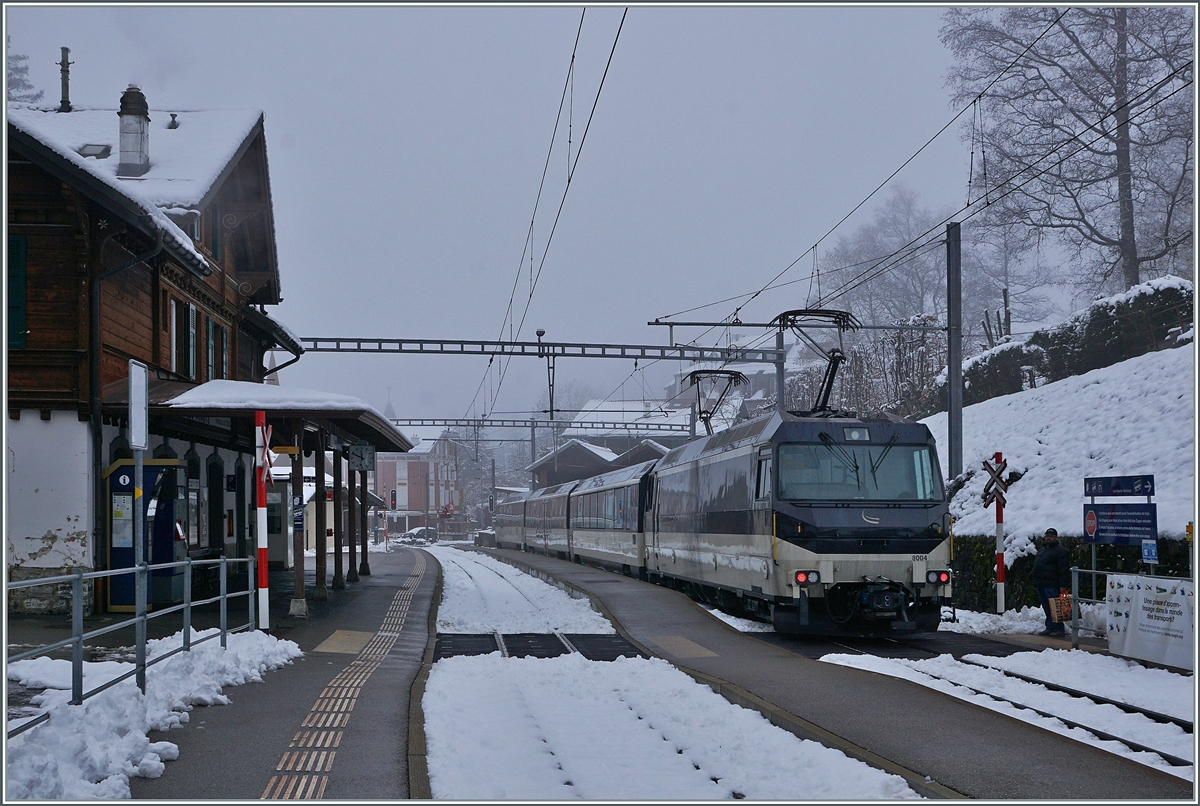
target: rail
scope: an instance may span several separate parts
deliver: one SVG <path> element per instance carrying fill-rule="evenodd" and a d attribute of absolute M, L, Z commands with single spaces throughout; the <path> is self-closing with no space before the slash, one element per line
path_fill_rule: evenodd
<path fill-rule="evenodd" d="M 205 641 L 219 637 L 222 648 L 226 647 L 228 634 L 254 628 L 256 592 L 255 558 L 222 558 L 209 560 L 185 560 L 151 565 L 144 563 L 132 568 L 85 572 L 78 568 L 71 574 L 7 583 L 6 590 L 13 590 L 72 582 L 72 636 L 68 638 L 7 657 L 6 664 L 50 653 L 68 646 L 72 646 L 72 696 L 69 704 L 76 705 L 131 677 L 136 677 L 138 687 L 145 694 L 147 668 Z M 136 573 L 135 617 L 88 632 L 83 632 L 83 581 L 118 576 Z M 136 626 L 135 664 L 133 669 L 89 691 L 84 691 L 83 668 L 84 642 L 131 625 Z M 148 613 L 146 596 L 150 571 L 179 567 L 184 569 L 183 592 L 183 603 Z M 183 613 L 182 645 L 151 660 L 146 659 L 146 626 L 149 620 L 179 611 Z M 192 579 L 194 566 L 219 565 L 219 596 L 192 601 Z M 192 608 L 219 602 L 219 632 L 193 641 L 191 635 Z M 227 623 L 228 600 L 243 596 L 248 597 L 249 621 L 230 630 Z M 248 567 L 248 590 L 229 593 L 228 588 L 228 566 L 236 563 L 246 563 Z M 48 720 L 50 713 L 43 713 L 8 731 L 6 735 L 10 739 Z"/>

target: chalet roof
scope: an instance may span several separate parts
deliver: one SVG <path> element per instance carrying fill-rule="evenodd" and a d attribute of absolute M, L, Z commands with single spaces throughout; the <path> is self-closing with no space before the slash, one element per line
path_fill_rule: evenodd
<path fill-rule="evenodd" d="M 169 129 L 172 111 L 152 109 L 149 139 L 150 168 L 142 177 L 118 177 L 119 149 L 119 120 L 116 109 L 76 108 L 67 113 L 10 103 L 7 108 L 10 145 L 51 164 L 59 178 L 73 185 L 82 186 L 115 200 L 134 224 L 153 236 L 163 233 L 164 247 L 190 269 L 204 275 L 212 272 L 209 262 L 196 248 L 191 239 L 169 216 L 180 218 L 199 213 L 211 201 L 231 171 L 262 130 L 263 114 L 258 109 L 173 110 L 179 127 Z M 110 147 L 105 158 L 82 156 L 78 151 L 86 145 Z"/>
<path fill-rule="evenodd" d="M 581 452 L 585 455 L 598 459 L 605 464 L 610 464 L 616 459 L 617 454 L 609 449 L 576 439 L 570 439 L 555 450 L 548 453 L 524 469 L 533 470 L 553 461 L 556 456 L 561 457 L 568 453 Z"/>

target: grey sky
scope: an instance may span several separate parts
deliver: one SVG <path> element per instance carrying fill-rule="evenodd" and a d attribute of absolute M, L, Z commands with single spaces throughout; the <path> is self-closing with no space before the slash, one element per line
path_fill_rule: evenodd
<path fill-rule="evenodd" d="M 284 302 L 271 312 L 301 336 L 496 338 L 513 287 L 582 7 L 533 8 L 283 7 L 9 7 L 6 24 L 14 52 L 29 55 L 30 80 L 57 104 L 59 47 L 71 47 L 73 103 L 115 106 L 126 83 L 137 81 L 154 107 L 252 106 L 264 109 Z M 951 59 L 937 38 L 941 9 L 927 6 L 800 8 L 631 7 L 521 337 L 545 327 L 547 340 L 666 343 L 667 331 L 644 324 L 658 316 L 758 288 L 806 250 L 951 117 L 943 80 Z M 358 395 L 382 409 L 389 385 L 398 416 L 455 417 L 466 414 L 488 359 L 310 354 L 282 374 L 282 383 Z M 966 192 L 967 149 L 950 130 L 898 177 L 932 207 L 961 204 Z M 578 146 L 623 8 L 588 8 L 576 58 L 572 149 Z M 527 409 L 546 391 L 545 363 L 520 358 L 512 363 L 495 410 Z M 564 116 L 537 218 L 535 272 L 564 186 L 567 160 Z M 633 371 L 632 361 L 560 360 L 557 381 L 584 381 L 608 393 Z M 761 296 L 742 317 L 766 317 L 803 304 L 806 283 Z M 527 257 L 515 300 L 518 321 L 529 284 Z M 733 311 L 728 303 L 689 315 L 717 319 Z M 644 373 L 655 394 L 666 377 L 661 366 Z M 625 397 L 642 397 L 637 378 L 625 384 Z M 869 204 L 840 233 L 869 218 Z M 808 257 L 787 278 L 808 275 Z M 475 413 L 490 408 L 481 394 Z"/>

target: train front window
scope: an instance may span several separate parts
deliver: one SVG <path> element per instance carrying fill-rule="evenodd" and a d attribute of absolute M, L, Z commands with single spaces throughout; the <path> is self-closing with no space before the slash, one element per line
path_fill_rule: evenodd
<path fill-rule="evenodd" d="M 903 445 L 892 441 L 867 445 L 839 443 L 829 439 L 815 444 L 788 443 L 779 446 L 778 495 L 785 500 L 841 501 L 849 500 L 930 502 L 942 500 L 942 488 L 929 445 Z"/>

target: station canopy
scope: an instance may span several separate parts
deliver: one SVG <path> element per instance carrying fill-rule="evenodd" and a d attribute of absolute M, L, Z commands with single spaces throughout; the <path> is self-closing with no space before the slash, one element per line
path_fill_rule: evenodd
<path fill-rule="evenodd" d="M 154 434 L 252 453 L 255 446 L 254 421 L 256 411 L 265 411 L 268 425 L 272 428 L 271 446 L 294 445 L 297 427 L 307 432 L 303 449 L 315 447 L 315 429 L 325 428 L 333 438 L 345 444 L 370 443 L 379 452 L 406 452 L 413 447 L 411 442 L 377 410 L 359 398 L 322 391 L 230 380 L 214 380 L 198 385 L 171 379 L 157 378 L 152 375 L 148 385 L 149 430 Z M 106 386 L 101 407 L 106 422 L 124 424 L 128 415 L 128 382 L 123 380 Z"/>

